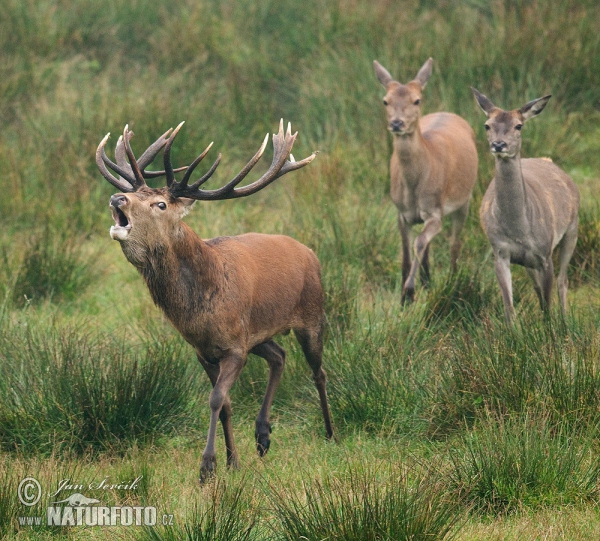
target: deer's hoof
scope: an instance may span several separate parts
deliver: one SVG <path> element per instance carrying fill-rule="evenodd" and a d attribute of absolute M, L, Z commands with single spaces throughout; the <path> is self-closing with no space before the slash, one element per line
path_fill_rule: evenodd
<path fill-rule="evenodd" d="M 269 423 L 266 430 L 257 431 L 255 434 L 257 445 L 257 451 L 260 457 L 262 457 L 268 452 L 270 445 L 270 437 L 271 427 Z"/>
<path fill-rule="evenodd" d="M 216 457 L 203 457 L 202 464 L 201 463 L 199 482 L 202 486 L 212 479 L 213 479 L 216 473 Z"/>
<path fill-rule="evenodd" d="M 402 305 L 410 304 L 414 301 L 414 297 L 415 293 L 414 287 L 410 288 L 405 287 L 403 290 L 401 299 Z"/>

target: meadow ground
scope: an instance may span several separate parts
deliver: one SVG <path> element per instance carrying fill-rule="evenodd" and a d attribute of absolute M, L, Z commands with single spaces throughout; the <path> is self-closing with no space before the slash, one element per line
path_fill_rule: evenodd
<path fill-rule="evenodd" d="M 487 0 L 390 2 L 254 1 L 99 2 L 88 0 L 5 0 L 0 25 L 0 161 L 2 166 L 0 210 L 0 539 L 246 540 L 271 539 L 347 540 L 456 539 L 464 540 L 597 539 L 600 535 L 599 491 L 600 321 L 600 34 L 600 6 L 594 1 Z M 255 453 L 254 422 L 268 375 L 264 361 L 252 357 L 232 392 L 235 434 L 242 454 L 240 471 L 227 471 L 221 439 L 216 481 L 199 488 L 197 476 L 208 423 L 208 382 L 191 350 L 159 313 L 139 276 L 107 234 L 112 221 L 107 203 L 114 190 L 97 172 L 94 149 L 108 130 L 117 135 L 127 123 L 137 132 L 132 146 L 139 152 L 168 128 L 187 120 L 172 151 L 175 163 L 189 163 L 211 140 L 224 156 L 212 188 L 237 172 L 282 117 L 300 132 L 293 154 L 298 158 L 319 149 L 316 161 L 248 199 L 197 204 L 185 221 L 204 238 L 252 231 L 288 234 L 313 248 L 323 267 L 327 322 L 324 361 L 338 442 L 326 444 L 317 397 L 299 348 L 290 336 L 281 338 L 289 359 L 273 408 L 271 452 L 262 460 Z M 468 87 L 473 84 L 501 107 L 512 108 L 545 94 L 554 95 L 544 113 L 523 129 L 523 156 L 548 156 L 572 176 L 582 195 L 579 241 L 570 268 L 569 314 L 543 318 L 525 271 L 514 267 L 516 324 L 506 327 L 491 252 L 478 222 L 479 203 L 494 170 L 486 147 L 482 116 Z M 423 112 L 450 110 L 466 118 L 476 131 L 481 164 L 457 275 L 449 275 L 448 228 L 433 241 L 433 283 L 409 307 L 400 307 L 399 234 L 389 192 L 388 163 L 391 148 L 372 62 L 376 58 L 401 80 L 409 80 L 430 55 L 435 67 L 423 97 Z M 154 506 L 161 524 L 155 527 L 54 527 L 20 524 L 19 519 L 44 515 L 61 481 L 68 480 L 107 506 Z M 18 502 L 18 485 L 26 477 L 36 477 L 45 493 L 32 508 Z M 103 481 L 137 486 L 89 491 Z"/>

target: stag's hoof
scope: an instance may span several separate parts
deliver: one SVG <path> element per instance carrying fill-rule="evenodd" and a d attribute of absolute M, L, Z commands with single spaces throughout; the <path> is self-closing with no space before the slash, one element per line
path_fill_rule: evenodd
<path fill-rule="evenodd" d="M 270 445 L 270 434 L 272 430 L 271 425 L 267 424 L 268 425 L 263 426 L 255 432 L 255 436 L 257 444 L 257 451 L 260 457 L 262 457 L 268 452 Z"/>
<path fill-rule="evenodd" d="M 414 286 L 412 287 L 406 287 L 406 285 L 403 289 L 402 294 L 401 301 L 403 305 L 412 303 L 414 301 L 415 291 Z"/>
<path fill-rule="evenodd" d="M 203 457 L 202 464 L 201 463 L 199 482 L 202 485 L 206 483 L 211 480 L 215 476 L 216 472 L 216 457 Z"/>

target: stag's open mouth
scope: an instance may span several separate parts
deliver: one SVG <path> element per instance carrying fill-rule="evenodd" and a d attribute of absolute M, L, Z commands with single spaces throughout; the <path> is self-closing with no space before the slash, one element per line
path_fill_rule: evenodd
<path fill-rule="evenodd" d="M 115 221 L 115 225 L 110 227 L 110 233 L 111 237 L 115 240 L 125 240 L 129 234 L 132 227 L 131 223 L 124 212 L 118 207 L 111 205 L 110 206 L 113 217 Z"/>

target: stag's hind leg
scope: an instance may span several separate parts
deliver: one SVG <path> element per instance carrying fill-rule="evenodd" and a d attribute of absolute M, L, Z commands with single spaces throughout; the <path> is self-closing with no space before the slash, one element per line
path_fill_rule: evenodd
<path fill-rule="evenodd" d="M 326 374 L 322 367 L 322 354 L 323 350 L 322 333 L 322 326 L 319 326 L 318 330 L 310 329 L 295 329 L 294 332 L 301 346 L 307 361 L 313 372 L 313 379 L 319 395 L 320 403 L 324 420 L 327 438 L 329 439 L 333 438 L 333 429 L 330 412 L 327 399 L 326 384 Z"/>
<path fill-rule="evenodd" d="M 270 411 L 273 401 L 275 393 L 281 379 L 285 364 L 285 350 L 271 340 L 253 348 L 250 352 L 265 359 L 269 366 L 269 376 L 266 390 L 261 409 L 256 420 L 256 425 L 255 434 L 257 445 L 257 452 L 261 457 L 266 454 L 270 446 L 270 435 L 271 431 L 270 418 Z"/>

